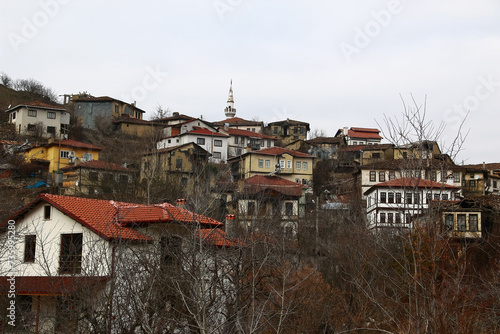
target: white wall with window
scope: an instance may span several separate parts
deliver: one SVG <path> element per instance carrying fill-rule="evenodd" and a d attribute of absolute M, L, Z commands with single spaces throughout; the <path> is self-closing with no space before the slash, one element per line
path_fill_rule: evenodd
<path fill-rule="evenodd" d="M 20 134 L 33 135 L 42 135 L 42 137 L 47 138 L 53 137 L 57 139 L 66 137 L 69 128 L 70 120 L 70 115 L 66 110 L 57 108 L 48 108 L 26 105 L 20 105 L 8 110 L 9 114 L 9 122 L 15 125 L 16 132 Z M 60 131 L 62 127 L 63 132 Z"/>

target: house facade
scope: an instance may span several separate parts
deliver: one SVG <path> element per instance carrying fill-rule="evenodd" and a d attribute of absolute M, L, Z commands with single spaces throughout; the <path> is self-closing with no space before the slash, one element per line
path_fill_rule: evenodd
<path fill-rule="evenodd" d="M 61 169 L 63 173 L 62 193 L 65 195 L 82 196 L 92 196 L 120 194 L 134 194 L 134 188 L 137 171 L 129 169 L 113 163 L 95 160 L 85 162 L 68 166 Z"/>
<path fill-rule="evenodd" d="M 365 193 L 367 204 L 367 220 L 369 228 L 373 229 L 382 228 L 413 228 L 413 223 L 414 219 L 424 213 L 433 201 L 444 201 L 455 200 L 459 188 L 454 186 L 418 178 L 399 178 L 377 184 L 368 189 Z"/>
<path fill-rule="evenodd" d="M 134 331 L 137 321 L 147 322 L 147 314 L 155 319 L 170 314 L 168 310 L 176 307 L 174 294 L 162 296 L 163 287 L 155 292 L 153 300 L 151 293 L 144 294 L 144 287 L 161 285 L 160 275 L 164 281 L 166 273 L 175 268 L 180 271 L 180 255 L 192 241 L 201 240 L 222 247 L 234 245 L 231 241 L 225 242 L 225 232 L 212 230 L 222 227 L 222 223 L 171 204 L 144 205 L 66 196 L 43 194 L 1 224 L 0 240 L 3 248 L 9 245 L 9 251 L 0 253 L 0 288 L 5 297 L 11 283 L 7 279 L 15 276 L 16 306 L 16 329 L 20 328 L 30 332 L 50 333 L 99 332 L 119 333 L 125 330 Z M 150 303 L 164 302 L 153 310 L 133 307 L 146 301 Z M 15 240 L 8 243 L 9 231 L 15 231 Z M 197 252 L 193 259 L 209 254 Z M 211 276 L 207 271 L 200 279 Z M 168 326 L 164 324 L 162 328 L 167 331 Z M 209 261 L 208 255 L 204 260 Z"/>
<path fill-rule="evenodd" d="M 276 175 L 290 181 L 304 184 L 311 185 L 313 176 L 313 170 L 314 156 L 308 154 L 279 147 L 272 147 L 274 148 L 263 149 L 256 151 L 251 151 L 239 156 L 229 159 L 228 162 L 231 166 L 231 172 L 234 180 L 243 179 L 247 179 L 255 175 Z"/>
<path fill-rule="evenodd" d="M 99 125 L 107 121 L 111 125 L 113 120 L 125 116 L 136 119 L 142 120 L 145 113 L 145 111 L 136 107 L 135 103 L 127 103 L 107 96 L 95 97 L 86 95 L 82 96 L 75 95 L 72 99 L 74 106 L 74 111 L 78 124 L 87 129 L 98 130 Z"/>
<path fill-rule="evenodd" d="M 309 123 L 290 119 L 285 119 L 287 120 L 273 122 L 269 123 L 266 128 L 268 134 L 275 137 L 279 140 L 281 144 L 286 145 L 293 141 L 298 140 L 306 140 L 308 132 L 310 131 L 310 127 Z"/>
<path fill-rule="evenodd" d="M 69 131 L 70 115 L 64 108 L 36 101 L 29 103 L 21 104 L 7 110 L 6 112 L 9 116 L 9 122 L 15 125 L 16 133 L 26 135 L 37 136 L 45 138 L 51 138 L 61 139 L 67 137 Z"/>
<path fill-rule="evenodd" d="M 372 128 L 351 127 L 351 128 L 346 127 L 338 130 L 335 136 L 341 136 L 345 138 L 347 145 L 365 145 L 380 144 L 382 138 L 380 135 L 380 130 Z"/>
<path fill-rule="evenodd" d="M 276 139 L 275 138 L 261 133 L 233 128 L 226 127 L 220 129 L 220 132 L 228 135 L 228 158 L 230 158 L 244 154 L 249 150 L 258 150 L 266 148 L 270 148 L 275 146 Z"/>
<path fill-rule="evenodd" d="M 65 167 L 74 165 L 79 162 L 84 162 L 99 159 L 99 152 L 103 149 L 93 145 L 80 142 L 73 140 L 66 139 L 59 141 L 53 141 L 45 145 L 32 148 L 25 150 L 22 154 L 25 160 L 29 162 L 40 161 L 46 162 L 48 165 L 48 172 L 51 173 Z"/>

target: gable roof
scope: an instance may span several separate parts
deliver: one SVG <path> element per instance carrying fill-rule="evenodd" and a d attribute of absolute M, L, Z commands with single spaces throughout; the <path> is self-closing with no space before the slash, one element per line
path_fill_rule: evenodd
<path fill-rule="evenodd" d="M 256 175 L 244 180 L 244 188 L 245 192 L 252 194 L 258 193 L 267 190 L 272 190 L 287 196 L 294 196 L 298 197 L 302 196 L 302 189 L 307 187 L 299 183 L 287 180 L 278 176 L 272 175 Z"/>
<path fill-rule="evenodd" d="M 147 205 L 68 196 L 47 194 L 42 194 L 31 203 L 27 205 L 9 219 L 16 220 L 26 214 L 37 205 L 41 203 L 47 203 L 53 206 L 71 218 L 77 221 L 107 240 L 118 240 L 141 241 L 151 242 L 153 240 L 149 236 L 145 235 L 130 227 L 133 224 L 162 223 L 179 223 L 200 225 L 207 227 L 221 227 L 223 224 L 211 218 L 194 213 L 182 208 L 177 207 L 167 203 L 151 205 Z M 1 228 L 7 225 L 8 219 L 0 225 Z"/>
<path fill-rule="evenodd" d="M 218 229 L 199 229 L 195 231 L 195 237 L 200 238 L 206 243 L 213 246 L 224 248 L 239 247 L 244 246 L 243 242 L 237 239 L 232 239 L 228 238 L 224 230 Z"/>
<path fill-rule="evenodd" d="M 348 136 L 352 138 L 373 139 L 382 139 L 382 138 L 379 134 L 380 131 L 378 129 L 360 128 L 352 128 L 348 130 Z"/>
<path fill-rule="evenodd" d="M 181 134 L 179 135 L 191 134 L 195 134 L 212 136 L 227 137 L 229 137 L 227 135 L 216 132 L 211 131 L 208 129 L 195 126 L 194 125 L 193 130 Z"/>
<path fill-rule="evenodd" d="M 239 117 L 231 117 L 233 118 L 228 118 L 224 120 L 216 122 L 214 122 L 215 125 L 222 126 L 226 123 L 227 123 L 231 126 L 236 126 L 241 125 L 241 126 L 245 125 L 252 126 L 250 125 L 259 126 L 263 126 L 263 122 L 261 121 L 251 121 L 243 119 Z"/>
<path fill-rule="evenodd" d="M 47 147 L 54 146 L 58 146 L 60 142 L 61 147 L 62 146 L 66 146 L 70 147 L 83 148 L 95 150 L 102 150 L 102 148 L 89 144 L 84 143 L 69 139 L 64 139 L 66 140 L 59 141 L 55 141 L 51 143 L 44 145 Z"/>
<path fill-rule="evenodd" d="M 8 112 L 9 112 L 22 107 L 37 107 L 47 109 L 57 110 L 65 112 L 66 111 L 65 109 L 60 107 L 60 106 L 48 104 L 43 102 L 37 101 L 32 101 L 34 102 L 29 102 L 21 104 L 7 110 L 5 111 Z"/>
<path fill-rule="evenodd" d="M 75 102 L 119 102 L 127 105 L 133 109 L 137 110 L 143 113 L 145 113 L 145 111 L 137 107 L 133 104 L 122 101 L 108 96 L 95 97 L 91 96 L 81 96 L 83 97 L 78 97 L 73 99 L 72 101 Z"/>
<path fill-rule="evenodd" d="M 308 154 L 293 150 L 280 147 L 270 147 L 272 148 L 261 149 L 263 150 L 251 151 L 244 154 L 249 154 L 256 153 L 254 154 L 274 155 L 278 155 L 282 154 L 287 153 L 293 156 L 300 157 L 310 158 L 314 158 L 314 156 Z"/>
<path fill-rule="evenodd" d="M 308 130 L 309 128 L 309 123 L 301 121 L 289 119 L 287 119 L 285 120 L 277 121 L 269 123 L 268 122 L 268 126 L 285 125 L 283 124 L 296 125 L 303 125 L 307 127 Z"/>
<path fill-rule="evenodd" d="M 227 128 L 229 129 L 223 131 L 227 132 L 229 135 L 234 136 L 241 136 L 258 138 L 269 139 L 277 139 L 274 137 L 252 131 L 240 129 L 232 128 Z"/>
<path fill-rule="evenodd" d="M 190 142 L 183 144 L 160 149 L 155 151 L 149 152 L 143 155 L 145 156 L 157 154 L 162 154 L 170 152 L 175 150 L 180 149 L 186 146 L 191 146 L 198 151 L 202 151 L 202 154 L 209 155 L 211 154 L 203 148 L 197 144 L 193 142 Z"/>
<path fill-rule="evenodd" d="M 376 184 L 369 188 L 365 193 L 366 194 L 370 192 L 375 188 L 412 188 L 435 189 L 440 189 L 457 190 L 461 189 L 458 187 L 425 179 L 419 178 L 399 178 Z"/>

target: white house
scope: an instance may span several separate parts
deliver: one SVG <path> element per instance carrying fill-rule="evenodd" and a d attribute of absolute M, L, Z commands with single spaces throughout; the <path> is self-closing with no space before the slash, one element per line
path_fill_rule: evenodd
<path fill-rule="evenodd" d="M 172 307 L 165 299 L 157 311 L 137 308 L 137 303 L 153 303 L 151 293 L 143 294 L 145 285 L 160 286 L 165 279 L 165 268 L 185 269 L 178 266 L 180 255 L 188 246 L 188 239 L 202 241 L 218 247 L 232 247 L 238 244 L 227 240 L 222 230 L 213 231 L 224 224 L 215 220 L 167 203 L 152 205 L 144 205 L 57 195 L 43 194 L 0 225 L 0 291 L 7 296 L 12 291 L 11 303 L 16 303 L 16 329 L 23 327 L 32 332 L 98 332 L 119 333 L 146 316 L 140 312 L 159 312 L 158 316 L 166 314 L 165 307 Z M 1 328 L 9 328 L 7 323 L 3 323 Z M 195 257 L 200 258 L 200 253 L 196 253 Z"/>
<path fill-rule="evenodd" d="M 210 162 L 219 163 L 227 161 L 228 143 L 228 135 L 216 132 L 209 129 L 196 126 L 193 126 L 192 129 L 163 139 L 157 143 L 157 149 L 169 148 L 170 147 L 177 146 L 189 143 L 195 143 L 211 154 L 209 160 Z"/>
<path fill-rule="evenodd" d="M 367 201 L 367 219 L 369 228 L 401 227 L 408 228 L 413 228 L 413 219 L 429 208 L 429 204 L 433 201 L 444 201 L 455 200 L 459 187 L 419 178 L 399 178 L 376 184 L 371 187 L 364 193 Z"/>
<path fill-rule="evenodd" d="M 41 102 L 36 101 L 34 102 L 22 104 L 9 109 L 6 111 L 9 115 L 9 122 L 15 125 L 16 132 L 20 134 L 31 135 L 39 135 L 45 138 L 53 137 L 56 138 L 62 138 L 68 135 L 70 120 L 70 115 L 65 109 L 61 108 Z"/>

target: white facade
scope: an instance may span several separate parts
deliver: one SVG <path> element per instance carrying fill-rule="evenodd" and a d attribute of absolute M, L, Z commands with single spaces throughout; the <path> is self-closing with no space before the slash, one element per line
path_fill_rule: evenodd
<path fill-rule="evenodd" d="M 432 187 L 428 188 L 416 187 L 372 187 L 366 194 L 366 201 L 368 228 L 396 227 L 413 228 L 412 221 L 414 217 L 423 213 L 428 209 L 431 201 L 438 200 L 455 200 L 455 197 L 457 189 L 445 187 Z"/>
<path fill-rule="evenodd" d="M 157 149 L 167 148 L 181 145 L 189 143 L 195 143 L 210 153 L 209 161 L 215 163 L 225 162 L 227 160 L 228 144 L 228 137 L 225 135 L 214 135 L 199 133 L 187 132 L 175 137 L 165 138 L 157 143 Z"/>
<path fill-rule="evenodd" d="M 45 138 L 53 137 L 56 138 L 62 138 L 62 135 L 67 135 L 68 127 L 70 123 L 70 114 L 63 109 L 40 107 L 37 106 L 21 105 L 7 111 L 9 114 L 9 122 L 15 125 L 16 132 L 20 134 L 31 135 L 41 135 Z M 61 126 L 63 128 L 63 132 L 61 135 Z"/>

